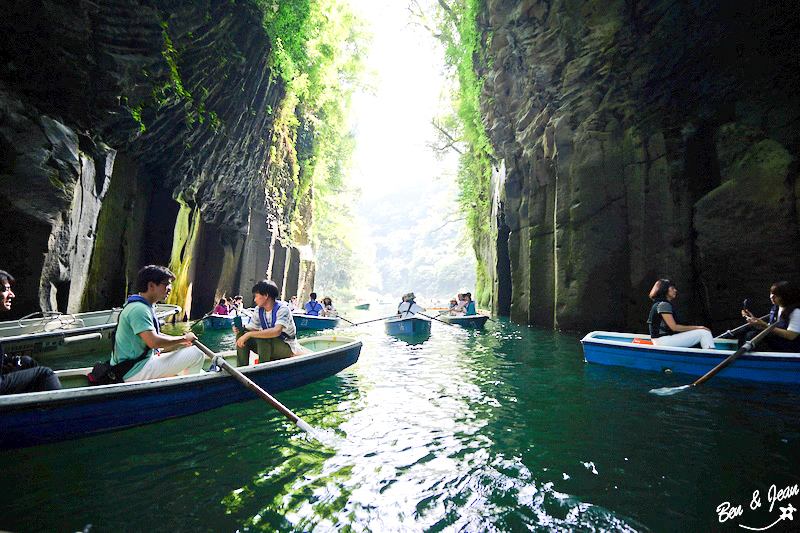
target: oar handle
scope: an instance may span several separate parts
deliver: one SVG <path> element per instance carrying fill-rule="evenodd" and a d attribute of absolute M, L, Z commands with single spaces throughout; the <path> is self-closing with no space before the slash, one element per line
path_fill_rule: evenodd
<path fill-rule="evenodd" d="M 398 317 L 396 316 L 398 315 L 394 315 L 390 316 L 366 321 L 352 324 L 356 326 L 373 322 L 382 320 L 386 320 L 394 318 Z"/>
<path fill-rule="evenodd" d="M 249 378 L 233 367 L 221 356 L 213 352 L 197 340 L 193 342 L 204 354 L 212 360 L 212 363 L 222 368 L 248 388 L 272 405 L 275 409 L 288 418 L 294 423 L 303 429 L 310 426 L 304 422 L 299 417 L 264 390 Z"/>
<path fill-rule="evenodd" d="M 732 330 L 729 330 L 718 336 L 717 339 L 725 338 L 726 335 L 733 337 L 733 334 L 741 330 L 746 328 L 751 325 L 750 323 L 746 323 Z M 769 314 L 762 316 L 761 318 L 760 316 L 760 320 L 764 320 L 768 318 Z"/>
<path fill-rule="evenodd" d="M 449 326 L 456 327 L 455 325 L 448 323 L 435 317 L 430 316 L 423 313 L 416 313 L 422 316 L 426 317 L 430 319 L 438 321 Z"/>
<path fill-rule="evenodd" d="M 742 354 L 753 349 L 758 342 L 770 333 L 777 325 L 777 321 L 769 326 L 757 335 L 752 340 L 748 341 L 740 348 L 730 356 L 724 360 L 706 374 L 693 383 L 692 386 L 697 386 L 704 383 L 738 358 Z"/>

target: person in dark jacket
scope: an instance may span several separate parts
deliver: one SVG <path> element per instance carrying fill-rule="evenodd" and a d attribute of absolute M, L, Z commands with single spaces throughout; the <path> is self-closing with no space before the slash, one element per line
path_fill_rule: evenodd
<path fill-rule="evenodd" d="M 648 320 L 651 338 L 655 346 L 692 347 L 699 343 L 703 349 L 715 349 L 712 333 L 707 327 L 695 325 L 682 325 L 677 322 L 671 301 L 677 296 L 677 289 L 674 283 L 667 279 L 660 279 L 654 285 L 649 295 L 654 302 Z"/>
<path fill-rule="evenodd" d="M 742 310 L 742 316 L 753 326 L 740 340 L 740 345 L 743 345 L 744 341 L 751 339 L 770 324 L 777 322 L 777 326 L 762 340 L 761 351 L 771 351 L 800 353 L 800 292 L 794 285 L 787 281 L 781 281 L 772 285 L 770 289 L 770 299 L 773 304 L 768 321 L 766 322 L 756 317 L 748 310 Z"/>
<path fill-rule="evenodd" d="M 2 346 L 0 345 L 0 395 L 62 389 L 60 382 L 51 368 L 39 366 L 33 358 L 26 356 L 6 356 L 2 350 Z M 12 301 L 15 296 L 11 287 L 15 279 L 6 271 L 0 269 L 0 286 L 2 286 L 2 301 L 0 307 L 0 311 L 7 312 L 11 310 Z"/>

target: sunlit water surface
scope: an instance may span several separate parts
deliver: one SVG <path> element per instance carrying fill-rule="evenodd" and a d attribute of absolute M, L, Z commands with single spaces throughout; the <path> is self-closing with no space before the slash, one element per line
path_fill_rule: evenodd
<path fill-rule="evenodd" d="M 4 496 L 0 502 L 0 529 L 23 532 L 74 532 L 92 524 L 92 532 L 401 531 L 744 531 L 741 526 L 764 527 L 779 518 L 778 503 L 769 511 L 768 490 L 798 484 L 800 441 L 797 389 L 771 388 L 718 380 L 674 396 L 661 397 L 648 393 L 651 388 L 686 384 L 685 376 L 645 373 L 584 364 L 579 334 L 534 330 L 498 320 L 477 333 L 435 322 L 430 338 L 415 344 L 385 335 L 382 322 L 336 330 L 337 334 L 355 336 L 365 343 L 358 363 L 334 377 L 278 396 L 279 400 L 320 431 L 319 441 L 311 438 L 258 400 L 135 429 L 68 442 L 2 453 L 0 475 Z M 201 339 L 214 349 L 231 348 L 234 336 L 227 332 L 206 332 Z M 717 508 L 726 501 L 743 507 L 742 514 L 721 523 Z M 379 306 L 372 311 L 350 311 L 346 316 L 355 322 L 389 314 Z M 790 531 L 800 518 L 780 520 L 770 531 Z M 765 503 L 760 509 L 749 509 L 756 489 Z M 800 495 L 782 501 L 800 508 Z"/>

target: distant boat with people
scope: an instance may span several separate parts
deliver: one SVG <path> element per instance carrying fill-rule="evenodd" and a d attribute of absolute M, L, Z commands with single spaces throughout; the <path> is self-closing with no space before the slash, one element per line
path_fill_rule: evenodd
<path fill-rule="evenodd" d="M 431 320 L 425 317 L 416 315 L 394 318 L 385 320 L 385 332 L 390 335 L 411 336 L 421 336 L 430 335 L 431 331 Z"/>
<path fill-rule="evenodd" d="M 296 329 L 299 331 L 304 330 L 322 330 L 336 328 L 340 323 L 340 319 L 335 316 L 319 316 L 296 313 L 293 313 L 293 317 Z"/>

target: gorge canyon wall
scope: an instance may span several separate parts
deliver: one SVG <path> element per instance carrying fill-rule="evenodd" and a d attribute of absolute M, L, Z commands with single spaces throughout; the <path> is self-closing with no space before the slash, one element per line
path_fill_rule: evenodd
<path fill-rule="evenodd" d="M 270 70 L 270 45 L 261 23 L 261 14 L 252 2 L 214 0 L 186 2 L 167 0 L 2 1 L 0 56 L 0 197 L 5 207 L 2 225 L 5 245 L 0 253 L 0 266 L 17 278 L 16 316 L 40 310 L 83 311 L 120 306 L 142 264 L 167 264 L 177 275 L 170 302 L 180 304 L 193 319 L 210 310 L 219 296 L 240 293 L 249 301 L 253 282 L 266 277 L 276 280 L 286 297 L 311 291 L 314 262 L 300 253 L 304 243 L 292 238 L 291 227 L 309 228 L 312 222 L 310 192 L 300 192 L 293 135 L 279 120 L 285 92 L 282 79 Z"/>
<path fill-rule="evenodd" d="M 479 74 L 484 80 L 481 104 L 483 123 L 495 151 L 494 241 L 479 249 L 493 282 L 493 309 L 519 323 L 578 330 L 619 329 L 645 332 L 650 288 L 660 276 L 675 280 L 680 291 L 675 304 L 684 321 L 721 328 L 736 324 L 743 298 L 750 298 L 756 313 L 769 311 L 769 285 L 781 279 L 800 281 L 800 260 L 798 156 L 800 152 L 800 107 L 797 3 L 784 2 L 616 1 L 538 0 L 509 1 L 487 0 L 485 15 L 479 18 L 484 57 Z"/>

